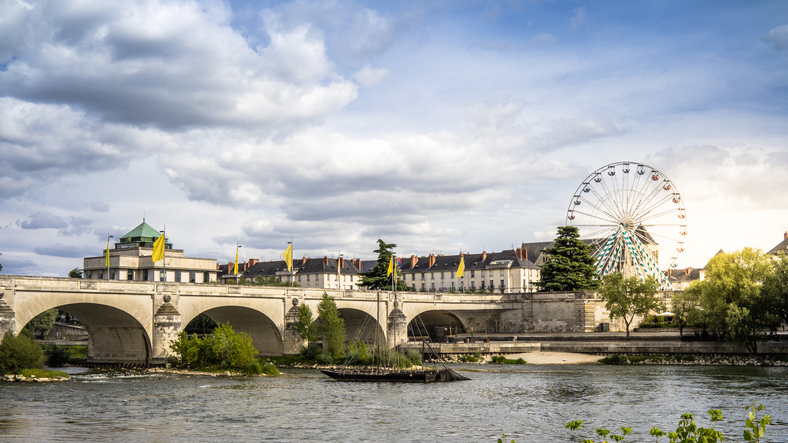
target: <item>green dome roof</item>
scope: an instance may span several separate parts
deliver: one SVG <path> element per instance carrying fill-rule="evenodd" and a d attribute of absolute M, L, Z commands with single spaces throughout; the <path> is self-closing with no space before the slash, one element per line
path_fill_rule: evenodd
<path fill-rule="evenodd" d="M 120 238 L 120 242 L 125 242 L 132 241 L 133 238 L 146 239 L 157 239 L 161 234 L 160 232 L 149 225 L 143 220 L 142 223 Z"/>

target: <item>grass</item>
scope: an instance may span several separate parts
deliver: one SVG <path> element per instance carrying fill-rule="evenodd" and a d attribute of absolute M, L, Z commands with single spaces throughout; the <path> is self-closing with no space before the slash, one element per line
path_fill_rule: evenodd
<path fill-rule="evenodd" d="M 37 378 L 49 378 L 62 377 L 71 378 L 67 373 L 60 371 L 53 370 L 33 369 L 23 369 L 20 374 L 28 378 L 34 377 Z"/>

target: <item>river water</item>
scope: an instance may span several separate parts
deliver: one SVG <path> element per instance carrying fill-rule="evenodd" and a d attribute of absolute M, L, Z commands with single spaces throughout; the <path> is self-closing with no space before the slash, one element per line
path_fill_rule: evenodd
<path fill-rule="evenodd" d="M 707 409 L 722 409 L 724 422 L 716 427 L 740 442 L 748 403 L 763 403 L 772 420 L 765 442 L 788 442 L 788 368 L 770 367 L 542 365 L 513 366 L 457 366 L 482 372 L 464 372 L 472 381 L 429 384 L 343 383 L 330 380 L 316 370 L 285 369 L 282 376 L 273 378 L 192 377 L 163 375 L 119 378 L 83 377 L 68 382 L 43 384 L 0 383 L 0 442 L 120 441 L 139 442 L 235 442 L 258 441 L 293 442 L 494 442 L 504 432 L 517 442 L 578 442 L 591 437 L 594 427 L 631 426 L 635 434 L 624 441 L 655 441 L 647 435 L 652 426 L 674 431 L 681 413 L 692 412 L 700 426 L 708 425 Z M 583 435 L 563 429 L 566 422 L 580 418 L 586 424 Z"/>

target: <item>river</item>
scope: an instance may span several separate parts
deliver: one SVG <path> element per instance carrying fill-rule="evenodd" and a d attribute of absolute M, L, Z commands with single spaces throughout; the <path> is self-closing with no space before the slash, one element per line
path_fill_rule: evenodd
<path fill-rule="evenodd" d="M 103 377 L 80 377 L 68 382 L 42 384 L 0 383 L 0 442 L 122 441 L 135 442 L 230 442 L 263 441 L 288 442 L 494 442 L 504 432 L 517 442 L 582 442 L 581 434 L 563 429 L 566 422 L 581 418 L 586 425 L 582 437 L 591 439 L 594 427 L 631 426 L 635 434 L 624 441 L 655 441 L 647 435 L 652 425 L 674 431 L 681 413 L 692 412 L 700 426 L 708 425 L 707 409 L 722 409 L 724 420 L 717 428 L 740 442 L 748 403 L 763 403 L 772 420 L 765 442 L 788 442 L 788 368 L 770 367 L 537 365 L 517 366 L 454 366 L 474 369 L 480 372 L 464 372 L 472 381 L 423 385 L 340 383 L 328 379 L 318 371 L 285 369 L 282 376 L 273 378 L 154 376 L 109 378 Z"/>

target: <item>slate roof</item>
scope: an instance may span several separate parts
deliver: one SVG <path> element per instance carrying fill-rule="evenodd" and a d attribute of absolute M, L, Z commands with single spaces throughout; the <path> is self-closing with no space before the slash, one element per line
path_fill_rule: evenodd
<path fill-rule="evenodd" d="M 337 258 L 308 258 L 305 260 L 293 260 L 293 270 L 298 274 L 337 274 Z M 278 272 L 287 272 L 286 262 L 282 261 L 260 262 L 253 265 L 241 275 L 245 278 L 253 278 L 257 276 L 276 276 Z M 343 275 L 354 275 L 359 274 L 359 270 L 350 259 L 344 259 L 342 268 L 339 272 Z"/>
<path fill-rule="evenodd" d="M 488 269 L 513 268 L 538 269 L 536 265 L 530 261 L 525 259 L 519 259 L 515 250 L 506 250 L 497 253 L 495 252 L 487 253 L 486 259 L 483 253 L 471 254 L 463 254 L 464 259 L 465 271 Z M 460 262 L 460 254 L 456 255 L 440 255 L 434 256 L 434 263 L 430 267 L 430 256 L 417 257 L 416 261 L 411 268 L 412 259 L 409 257 L 402 258 L 401 265 L 401 270 L 403 274 L 417 273 L 427 272 L 456 271 Z"/>
<path fill-rule="evenodd" d="M 688 268 L 684 269 L 670 269 L 668 272 L 668 277 L 671 282 L 676 282 L 681 283 L 686 282 L 688 283 L 700 279 L 700 274 L 703 268 Z"/>
<path fill-rule="evenodd" d="M 781 253 L 788 254 L 788 233 L 785 234 L 785 239 L 780 243 L 769 251 L 768 254 L 771 254 L 776 255 Z"/>

